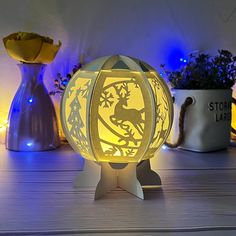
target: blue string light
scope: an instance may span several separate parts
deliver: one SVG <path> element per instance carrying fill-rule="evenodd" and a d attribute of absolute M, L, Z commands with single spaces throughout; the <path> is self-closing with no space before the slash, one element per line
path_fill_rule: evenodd
<path fill-rule="evenodd" d="M 181 45 L 170 45 L 170 47 L 167 52 L 167 57 L 165 63 L 165 64 L 169 69 L 174 71 L 179 69 L 184 65 L 186 64 L 187 60 L 186 54 L 184 50 L 179 46 Z"/>
<path fill-rule="evenodd" d="M 181 57 L 179 60 L 181 61 L 179 62 L 187 63 L 187 59 L 185 59 Z"/>
<path fill-rule="evenodd" d="M 165 150 L 169 148 L 165 145 L 162 145 L 162 149 Z"/>
<path fill-rule="evenodd" d="M 67 86 L 68 82 L 69 81 L 65 80 L 61 83 L 65 86 Z"/>
<path fill-rule="evenodd" d="M 34 102 L 33 101 L 33 98 L 29 98 L 28 101 L 30 103 Z"/>
<path fill-rule="evenodd" d="M 34 144 L 32 142 L 28 142 L 26 145 L 29 147 L 30 147 Z"/>

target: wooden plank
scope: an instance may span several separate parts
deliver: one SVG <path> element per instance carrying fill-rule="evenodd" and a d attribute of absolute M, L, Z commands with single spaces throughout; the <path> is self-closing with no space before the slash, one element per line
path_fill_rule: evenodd
<path fill-rule="evenodd" d="M 1 191 L 1 211 L 0 222 L 4 222 L 7 218 L 7 224 L 0 225 L 1 230 L 3 226 L 9 227 L 13 216 L 13 223 L 18 222 L 20 227 L 26 222 L 30 222 L 29 227 L 36 225 L 48 228 L 59 226 L 64 219 L 72 219 L 67 224 L 72 224 L 75 229 L 77 227 L 82 228 L 91 225 L 96 225 L 92 221 L 97 221 L 97 227 L 105 225 L 112 227 L 116 226 L 116 222 L 123 222 L 116 227 L 128 227 L 130 224 L 134 227 L 140 226 L 145 227 L 157 226 L 161 227 L 164 225 L 170 227 L 174 222 L 178 226 L 186 227 L 190 221 L 192 226 L 205 225 L 206 222 L 216 226 L 220 224 L 227 225 L 235 225 L 236 219 L 236 207 L 234 203 L 236 198 L 235 188 L 229 185 L 224 189 L 223 184 L 215 184 L 211 186 L 206 185 L 201 187 L 200 183 L 186 186 L 176 185 L 178 181 L 171 184 L 163 184 L 163 188 L 155 191 L 146 191 L 147 201 L 142 201 L 122 191 L 116 191 L 109 194 L 103 199 L 96 202 L 93 201 L 93 191 L 77 191 L 73 190 L 71 183 L 68 182 L 66 188 L 64 184 L 53 190 L 54 182 L 48 185 L 42 184 L 40 188 L 38 182 L 34 185 L 31 184 L 32 188 L 28 189 L 24 184 L 14 187 L 19 189 L 16 192 L 8 190 L 8 194 Z M 33 216 L 36 212 L 46 216 L 46 222 Z M 175 179 L 186 182 L 186 176 L 182 174 Z M 82 220 L 86 218 L 86 223 Z M 148 224 L 146 220 L 148 216 Z M 13 228 L 17 226 L 13 224 Z M 57 215 L 57 218 L 52 217 Z M 172 173 L 172 171 L 167 172 Z"/>
<path fill-rule="evenodd" d="M 0 199 L 5 207 L 1 207 L 0 226 L 0 230 L 7 230 L 11 229 L 18 230 L 35 230 L 44 229 L 48 230 L 83 229 L 116 229 L 141 228 L 171 228 L 204 227 L 235 226 L 236 219 L 235 208 L 235 196 L 226 196 L 222 197 L 216 196 L 202 196 L 198 193 L 198 198 L 189 196 L 179 195 L 163 192 L 150 193 L 147 201 L 141 201 L 126 193 L 117 191 L 109 194 L 103 199 L 96 202 L 93 201 L 93 194 L 87 192 L 78 194 L 66 194 L 29 195 L 24 198 Z"/>
<path fill-rule="evenodd" d="M 157 171 L 161 177 L 165 190 L 175 189 L 186 190 L 198 189 L 203 190 L 207 188 L 222 191 L 222 189 L 228 189 L 234 192 L 235 188 L 229 189 L 229 186 L 234 187 L 236 183 L 236 170 L 229 169 L 209 170 L 196 170 L 158 170 Z M 24 186 L 26 191 L 35 189 L 35 185 L 39 188 L 46 191 L 52 189 L 52 185 L 54 185 L 54 190 L 72 191 L 72 183 L 76 176 L 79 171 L 58 171 L 60 172 L 53 171 L 49 172 L 37 171 L 23 171 L 19 172 L 0 172 L 0 189 L 8 187 L 8 191 L 12 187 L 13 190 L 21 192 L 24 192 Z M 21 188 L 17 190 L 16 186 L 21 186 Z"/>
<path fill-rule="evenodd" d="M 200 153 L 187 151 L 179 149 L 165 149 L 167 150 L 162 149 L 156 154 L 156 158 L 150 159 L 155 169 L 212 169 L 236 169 L 236 157 L 235 159 L 236 151 L 236 147 L 230 147 L 226 150 L 223 150 L 216 152 Z"/>
<path fill-rule="evenodd" d="M 147 230 L 141 229 L 119 230 L 96 230 L 96 233 L 92 230 L 73 230 L 55 231 L 57 230 L 51 231 L 17 231 L 0 232 L 0 235 L 9 236 L 15 236 L 19 235 L 23 236 L 30 235 L 30 236 L 37 235 L 48 235 L 46 236 L 53 235 L 59 235 L 63 236 L 74 235 L 78 235 L 101 236 L 107 235 L 112 236 L 121 236 L 119 235 L 126 236 L 164 236 L 162 235 L 169 236 L 180 236 L 184 235 L 193 236 L 234 236 L 236 232 L 235 230 L 231 229 L 228 228 L 224 230 L 220 228 L 216 229 L 202 228 L 178 229 L 180 228 L 178 228 L 174 230 L 164 229 L 158 229 L 152 228 L 154 229 L 145 229 Z"/>
<path fill-rule="evenodd" d="M 13 152 L 5 150 L 1 144 L 0 147 L 0 171 L 49 171 L 80 170 L 83 165 L 83 159 L 77 154 L 67 145 L 53 151 L 47 152 Z M 166 150 L 162 149 L 156 154 L 156 158 L 151 159 L 153 165 L 155 169 L 223 169 L 236 169 L 236 160 L 235 155 L 236 151 L 236 147 L 229 147 L 228 150 L 218 151 L 220 152 L 203 153 L 199 153 L 186 151 L 178 149 L 179 150 Z"/>
<path fill-rule="evenodd" d="M 0 148 L 0 171 L 51 171 L 80 170 L 83 166 L 84 162 L 80 155 L 74 152 L 68 145 L 64 145 L 58 149 L 46 152 L 18 152 L 10 151 Z"/>
<path fill-rule="evenodd" d="M 94 230 L 102 235 L 125 235 L 125 231 L 129 235 L 156 235 L 169 234 L 188 231 L 189 235 L 210 235 L 235 234 L 236 220 L 236 168 L 235 149 L 227 151 L 202 155 L 179 150 L 175 152 L 162 149 L 160 158 L 153 159 L 155 168 L 161 176 L 163 185 L 160 189 L 144 191 L 147 200 L 142 201 L 125 192 L 118 190 L 109 193 L 104 198 L 97 201 L 93 200 L 94 189 L 74 189 L 72 183 L 78 171 L 83 169 L 83 160 L 68 147 L 63 146 L 61 150 L 29 154 L 8 152 L 0 148 L 0 235 L 15 230 L 12 235 L 17 232 L 22 235 L 28 232 L 38 236 L 39 232 L 60 234 L 66 232 L 73 235 L 77 232 L 92 235 Z"/>

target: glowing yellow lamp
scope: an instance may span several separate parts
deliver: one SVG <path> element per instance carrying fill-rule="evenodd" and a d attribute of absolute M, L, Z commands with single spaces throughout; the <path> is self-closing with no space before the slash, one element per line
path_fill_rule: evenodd
<path fill-rule="evenodd" d="M 97 187 L 95 198 L 99 197 L 112 188 L 118 186 L 143 199 L 143 193 L 141 190 L 141 186 L 137 179 L 136 172 L 136 167 L 139 162 L 152 158 L 156 150 L 160 148 L 167 138 L 171 128 L 173 112 L 172 99 L 169 90 L 164 81 L 156 72 L 153 68 L 140 60 L 125 56 L 116 55 L 114 56 L 102 57 L 86 65 L 75 74 L 69 83 L 66 89 L 62 100 L 61 111 L 61 117 L 65 134 L 68 141 L 75 151 L 80 153 L 86 159 L 99 163 L 102 168 L 101 179 Z"/>
<path fill-rule="evenodd" d="M 231 139 L 235 141 L 236 139 L 236 102 L 235 104 L 236 100 L 234 99 L 233 98 L 232 108 L 232 112 L 231 127 Z"/>

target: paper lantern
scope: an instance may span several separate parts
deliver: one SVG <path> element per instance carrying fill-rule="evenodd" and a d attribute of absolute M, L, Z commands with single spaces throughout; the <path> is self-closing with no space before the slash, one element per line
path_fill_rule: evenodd
<path fill-rule="evenodd" d="M 100 163 L 135 163 L 135 167 L 141 161 L 149 159 L 154 156 L 155 151 L 164 143 L 169 134 L 172 122 L 172 99 L 164 80 L 160 78 L 154 69 L 142 61 L 130 57 L 117 55 L 115 56 L 103 57 L 96 60 L 85 66 L 75 74 L 69 83 L 65 91 L 62 102 L 61 115 L 64 131 L 67 139 L 75 151 L 79 152 L 86 159 Z M 114 169 L 117 165 L 112 164 Z"/>
<path fill-rule="evenodd" d="M 234 98 L 232 98 L 232 106 L 231 110 L 232 114 L 231 121 L 231 138 L 235 143 L 236 137 L 236 99 Z"/>

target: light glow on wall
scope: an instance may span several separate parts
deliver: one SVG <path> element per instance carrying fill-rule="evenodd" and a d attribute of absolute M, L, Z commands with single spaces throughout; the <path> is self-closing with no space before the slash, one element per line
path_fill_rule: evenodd
<path fill-rule="evenodd" d="M 0 142 L 1 144 L 5 143 L 5 136 L 6 130 L 9 124 L 7 118 L 8 113 L 6 112 L 4 112 L 0 111 Z"/>

